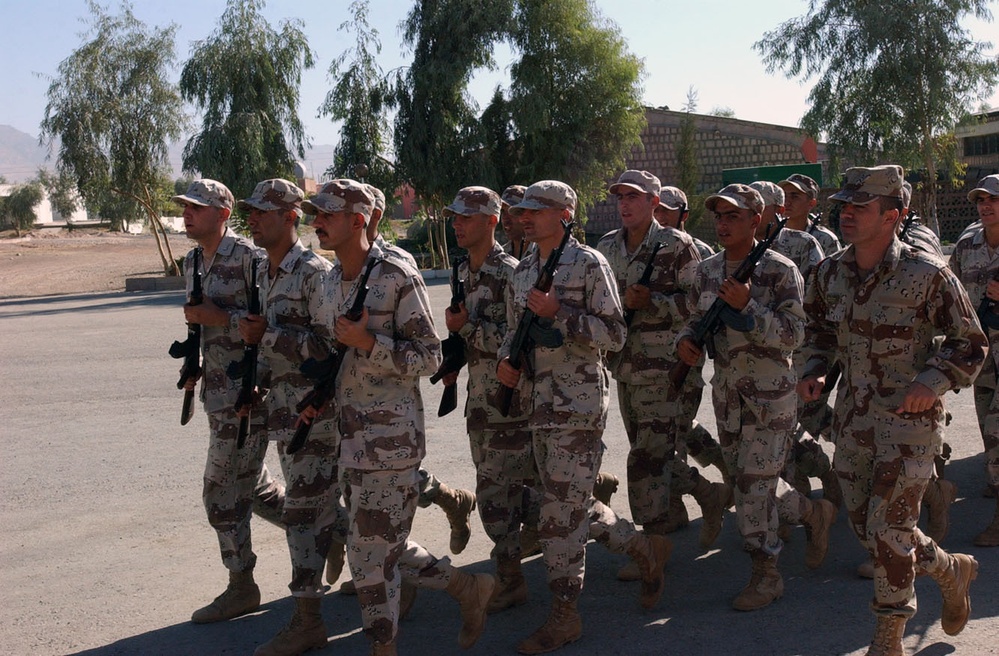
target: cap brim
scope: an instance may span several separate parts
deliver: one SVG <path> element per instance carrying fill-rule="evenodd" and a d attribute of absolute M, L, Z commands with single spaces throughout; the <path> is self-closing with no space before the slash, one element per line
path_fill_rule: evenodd
<path fill-rule="evenodd" d="M 977 203 L 980 196 L 991 196 L 998 195 L 988 189 L 979 187 L 974 189 L 969 192 L 967 197 L 970 203 Z"/>
<path fill-rule="evenodd" d="M 708 210 L 713 212 L 718 201 L 726 202 L 734 206 L 739 209 L 745 209 L 752 210 L 753 208 L 749 207 L 743 199 L 739 197 L 735 197 L 722 194 L 714 194 L 705 199 L 705 206 Z"/>
<path fill-rule="evenodd" d="M 851 190 L 842 190 L 828 197 L 830 201 L 840 202 L 863 206 L 879 200 L 881 196 L 869 194 L 869 193 Z"/>
<path fill-rule="evenodd" d="M 199 199 L 194 198 L 186 195 L 176 195 L 171 198 L 174 203 L 182 204 L 186 203 L 204 207 L 210 206 L 209 204 Z"/>
<path fill-rule="evenodd" d="M 509 210 L 512 215 L 516 216 L 527 210 L 542 210 L 551 208 L 551 206 L 545 205 L 537 201 L 531 200 L 525 200 L 515 205 L 510 207 Z"/>
<path fill-rule="evenodd" d="M 250 199 L 246 199 L 238 201 L 237 205 L 241 210 L 258 209 L 264 211 L 271 211 L 281 209 L 280 207 L 271 203 L 259 201 L 254 201 Z"/>
<path fill-rule="evenodd" d="M 681 209 L 682 204 L 679 204 L 675 206 L 671 206 L 660 200 L 659 205 L 660 206 L 668 210 L 677 210 Z"/>
<path fill-rule="evenodd" d="M 812 191 L 808 188 L 802 186 L 796 182 L 785 180 L 778 183 L 777 184 L 781 189 L 786 191 L 785 187 L 791 187 L 798 191 L 806 194 L 807 195 L 812 196 Z"/>
<path fill-rule="evenodd" d="M 644 194 L 649 194 L 653 193 L 637 185 L 630 183 L 615 183 L 608 188 L 609 193 L 614 194 L 620 193 L 617 190 L 623 187 L 627 187 L 629 189 L 637 191 Z"/>
<path fill-rule="evenodd" d="M 324 210 L 320 207 L 316 205 L 310 200 L 302 201 L 301 208 L 305 215 L 314 215 L 318 214 Z"/>

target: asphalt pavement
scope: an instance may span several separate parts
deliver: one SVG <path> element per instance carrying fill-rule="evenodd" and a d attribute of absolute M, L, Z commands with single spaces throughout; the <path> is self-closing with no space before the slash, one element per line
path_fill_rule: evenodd
<path fill-rule="evenodd" d="M 175 387 L 179 363 L 166 355 L 169 344 L 185 335 L 180 292 L 94 294 L 0 301 L 0 433 L 7 448 L 0 461 L 0 654 L 176 655 L 249 654 L 284 626 L 293 608 L 287 587 L 291 567 L 283 534 L 271 525 L 255 519 L 253 537 L 263 604 L 258 613 L 218 625 L 191 625 L 189 615 L 220 592 L 228 580 L 201 503 L 201 483 L 208 432 L 207 420 L 200 407 L 187 427 L 179 424 L 182 394 Z M 826 562 L 815 572 L 804 567 L 804 531 L 796 528 L 778 563 L 785 580 L 784 598 L 753 614 L 733 611 L 729 603 L 749 578 L 749 556 L 742 551 L 733 513 L 727 513 L 723 531 L 713 550 L 698 547 L 699 509 L 688 497 L 691 526 L 674 534 L 675 549 L 667 569 L 667 589 L 655 610 L 643 612 L 638 602 L 638 584 L 617 582 L 615 572 L 627 560 L 592 542 L 588 547 L 586 586 L 580 602 L 584 636 L 558 654 L 654 654 L 767 656 L 864 654 L 873 632 L 872 583 L 854 574 L 864 555 L 840 513 Z M 954 419 L 946 434 L 955 452 L 946 473 L 961 489 L 944 548 L 973 554 L 982 565 L 973 589 L 973 616 L 962 635 L 947 637 L 939 626 L 941 599 L 936 585 L 926 577 L 917 581 L 919 609 L 906 628 L 906 649 L 922 656 L 999 654 L 999 595 L 996 584 L 999 550 L 972 547 L 972 539 L 991 518 L 996 501 L 980 497 L 984 482 L 982 448 L 970 390 L 946 398 Z M 474 488 L 474 475 L 461 413 L 436 418 L 440 387 L 424 383 L 428 452 L 424 465 L 451 486 Z M 400 654 L 458 654 L 459 607 L 445 593 L 423 591 L 400 630 Z M 541 560 L 536 557 L 525 564 L 532 597 L 526 605 L 490 617 L 483 636 L 467 655 L 514 654 L 516 644 L 545 620 L 550 601 Z M 322 605 L 331 643 L 317 654 L 367 654 L 356 598 L 330 593 Z M 624 480 L 627 442 L 614 398 L 609 416 L 603 469 L 623 480 L 611 504 L 622 516 L 629 516 Z M 439 507 L 418 511 L 412 536 L 437 556 L 448 556 L 448 524 Z M 451 561 L 474 572 L 489 572 L 489 542 L 476 518 L 469 547 Z M 430 287 L 441 333 L 450 291 L 440 280 Z M 714 431 L 707 393 L 697 419 Z M 271 452 L 267 463 L 276 474 L 281 469 Z M 716 470 L 704 474 L 719 481 Z"/>

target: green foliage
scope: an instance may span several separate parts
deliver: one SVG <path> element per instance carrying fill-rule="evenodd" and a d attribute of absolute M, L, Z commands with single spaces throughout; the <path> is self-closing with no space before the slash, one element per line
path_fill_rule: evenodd
<path fill-rule="evenodd" d="M 509 185 L 522 183 L 518 181 L 518 164 L 519 154 L 514 132 L 514 118 L 509 104 L 501 89 L 497 88 L 490 103 L 482 114 L 479 125 L 480 139 L 482 147 L 479 151 L 482 184 L 500 193 Z"/>
<path fill-rule="evenodd" d="M 169 72 L 174 63 L 175 25 L 151 29 L 134 17 L 129 4 L 122 4 L 120 15 L 111 15 L 94 1 L 88 2 L 91 15 L 83 44 L 61 62 L 48 90 L 45 117 L 41 125 L 41 140 L 50 145 L 56 138 L 60 142 L 57 166 L 60 174 L 73 178 L 87 207 L 110 221 L 113 229 L 120 229 L 128 221 L 140 217 L 161 172 L 166 169 L 168 143 L 178 138 L 184 123 L 180 97 L 175 86 L 169 82 Z"/>
<path fill-rule="evenodd" d="M 249 196 L 259 180 L 277 177 L 292 177 L 295 156 L 304 157 L 305 131 L 298 114 L 299 90 L 302 71 L 315 65 L 300 19 L 282 21 L 280 31 L 274 30 L 262 15 L 263 0 L 230 0 L 217 28 L 207 39 L 197 42 L 181 73 L 180 89 L 184 99 L 195 104 L 203 115 L 202 129 L 184 147 L 184 170 L 225 182 L 237 198 Z"/>
<path fill-rule="evenodd" d="M 891 161 L 909 168 L 925 167 L 927 180 L 936 180 L 938 138 L 950 131 L 976 100 L 986 97 L 999 83 L 999 59 L 987 56 L 992 44 L 972 40 L 960 20 L 969 15 L 989 21 L 988 0 L 901 0 L 886 10 L 884 5 L 863 0 L 828 0 L 811 2 L 809 14 L 786 21 L 754 45 L 770 72 L 781 68 L 789 77 L 818 78 L 809 95 L 810 108 L 800 122 L 804 130 L 815 136 L 825 134 L 835 144 L 839 155 L 860 165 Z M 930 220 L 935 222 L 935 193 L 931 188 Z"/>
<path fill-rule="evenodd" d="M 398 185 L 393 166 L 385 157 L 388 147 L 387 99 L 390 89 L 383 72 L 374 59 L 381 49 L 377 31 L 368 25 L 369 4 L 367 0 L 356 0 L 349 6 L 354 20 L 341 23 L 340 32 L 354 32 L 356 36 L 354 47 L 345 51 L 330 64 L 329 79 L 335 82 L 319 110 L 321 115 L 328 116 L 334 121 L 343 121 L 339 142 L 333 152 L 333 164 L 326 172 L 333 177 L 362 178 L 383 190 L 392 190 Z M 356 167 L 362 164 L 368 168 L 364 176 L 360 175 Z"/>
<path fill-rule="evenodd" d="M 704 212 L 703 197 L 698 195 L 701 178 L 701 168 L 697 157 L 696 144 L 696 126 L 694 114 L 697 108 L 698 96 L 696 89 L 691 85 L 688 90 L 685 104 L 683 108 L 685 115 L 681 121 L 679 138 L 676 147 L 676 166 L 679 173 L 679 180 L 677 186 L 684 191 L 687 196 L 689 209 L 689 214 L 687 222 L 688 227 L 692 227 L 698 223 Z"/>
<path fill-rule="evenodd" d="M 714 116 L 728 118 L 735 118 L 735 112 L 732 108 L 725 106 L 715 106 L 710 110 L 709 115 Z"/>
<path fill-rule="evenodd" d="M 39 168 L 37 174 L 37 180 L 44 189 L 54 210 L 63 217 L 69 218 L 78 209 L 80 200 L 75 179 L 64 170 L 54 173 L 44 168 Z"/>
<path fill-rule="evenodd" d="M 19 236 L 22 230 L 30 230 L 38 219 L 34 209 L 43 199 L 44 195 L 42 185 L 37 182 L 31 182 L 14 187 L 9 196 L 0 199 L 0 222 L 14 228 Z"/>
<path fill-rule="evenodd" d="M 513 64 L 510 104 L 520 148 L 520 178 L 531 182 L 547 178 L 559 179 L 573 186 L 579 198 L 579 215 L 582 220 L 584 208 L 605 197 L 606 181 L 622 170 L 633 147 L 638 146 L 645 118 L 641 100 L 642 61 L 628 52 L 625 41 L 613 24 L 598 16 L 588 0 L 519 0 L 513 24 L 512 40 L 521 57 Z"/>

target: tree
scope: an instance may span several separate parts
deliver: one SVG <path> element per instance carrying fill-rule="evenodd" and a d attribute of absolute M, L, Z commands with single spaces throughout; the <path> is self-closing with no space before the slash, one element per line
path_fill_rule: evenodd
<path fill-rule="evenodd" d="M 683 110 L 685 114 L 680 123 L 680 132 L 676 147 L 676 165 L 679 176 L 678 186 L 686 194 L 688 201 L 688 225 L 692 227 L 697 224 L 704 212 L 703 197 L 698 194 L 701 177 L 701 168 L 697 157 L 695 112 L 697 108 L 698 96 L 696 89 L 692 85 L 688 90 Z"/>
<path fill-rule="evenodd" d="M 951 130 L 977 99 L 984 99 L 999 82 L 999 59 L 986 56 L 992 44 L 974 41 L 959 22 L 968 15 L 991 21 L 987 0 L 905 0 L 893 4 L 889 12 L 882 4 L 856 0 L 814 0 L 807 15 L 788 20 L 754 44 L 770 73 L 779 68 L 789 77 L 818 78 L 809 95 L 810 107 L 800 122 L 803 129 L 814 136 L 826 134 L 837 154 L 860 165 L 889 161 L 911 168 L 924 168 L 928 197 L 927 217 L 936 230 L 937 153 L 946 151 L 937 140 Z"/>
<path fill-rule="evenodd" d="M 715 106 L 710 110 L 709 115 L 714 116 L 726 118 L 735 118 L 735 114 L 734 110 L 729 107 L 725 106 Z"/>
<path fill-rule="evenodd" d="M 51 145 L 57 137 L 60 143 L 57 164 L 59 173 L 73 178 L 87 207 L 112 221 L 112 229 L 120 229 L 128 220 L 145 212 L 156 240 L 165 271 L 180 275 L 154 204 L 154 190 L 167 163 L 167 144 L 179 137 L 184 121 L 180 97 L 175 86 L 168 81 L 168 72 L 174 63 L 175 25 L 151 29 L 133 16 L 130 5 L 122 4 L 120 15 L 111 16 L 93 0 L 89 0 L 90 18 L 88 31 L 81 36 L 85 42 L 58 66 L 58 76 L 50 82 L 44 119 L 41 125 L 41 142 Z"/>
<path fill-rule="evenodd" d="M 229 0 L 217 28 L 207 39 L 197 42 L 181 73 L 180 89 L 184 99 L 195 104 L 203 115 L 202 130 L 188 142 L 184 150 L 183 167 L 188 172 L 223 181 L 237 197 L 247 197 L 261 179 L 292 176 L 295 157 L 304 158 L 306 137 L 298 112 L 301 72 L 314 66 L 314 56 L 309 46 L 300 20 L 284 19 L 278 32 L 261 16 L 264 0 Z"/>
<path fill-rule="evenodd" d="M 44 195 L 42 187 L 38 182 L 31 182 L 13 187 L 10 194 L 0 200 L 0 218 L 5 223 L 13 226 L 19 238 L 23 230 L 30 230 L 37 220 L 37 216 L 34 209 L 43 199 Z"/>
<path fill-rule="evenodd" d="M 38 181 L 45 190 L 52 206 L 58 214 L 65 218 L 71 217 L 76 211 L 79 206 L 80 199 L 75 180 L 64 170 L 54 173 L 44 168 L 39 168 L 37 174 Z"/>
<path fill-rule="evenodd" d="M 518 184 L 519 153 L 514 133 L 514 120 L 509 103 L 501 89 L 497 87 L 492 99 L 480 118 L 481 165 L 483 184 L 501 193 L 509 185 Z"/>
<path fill-rule="evenodd" d="M 509 101 L 520 153 L 520 179 L 531 181 L 548 178 L 557 178 L 573 186 L 578 196 L 577 215 L 584 220 L 586 207 L 605 197 L 607 181 L 622 169 L 633 147 L 638 146 L 645 119 L 641 98 L 642 62 L 628 51 L 624 40 L 612 24 L 597 16 L 589 0 L 519 0 L 513 23 L 512 41 L 520 56 L 511 69 L 512 84 Z"/>

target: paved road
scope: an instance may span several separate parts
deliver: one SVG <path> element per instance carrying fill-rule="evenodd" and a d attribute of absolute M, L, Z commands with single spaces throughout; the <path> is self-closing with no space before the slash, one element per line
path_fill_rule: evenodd
<path fill-rule="evenodd" d="M 6 449 L 0 465 L 0 610 L 0 654 L 248 654 L 282 627 L 292 610 L 286 586 L 290 568 L 284 536 L 269 524 L 253 523 L 263 607 L 257 614 L 219 625 L 195 626 L 188 621 L 191 612 L 223 589 L 226 579 L 199 497 L 208 423 L 200 410 L 188 427 L 179 426 L 180 394 L 174 387 L 178 364 L 165 355 L 169 342 L 184 335 L 179 293 L 111 294 L 0 301 L 0 364 L 6 384 L 0 391 L 0 425 Z M 557 653 L 794 655 L 863 654 L 872 633 L 871 583 L 853 576 L 863 554 L 840 516 L 827 563 L 815 572 L 803 566 L 804 533 L 798 528 L 780 561 L 787 588 L 783 599 L 766 609 L 746 615 L 729 609 L 729 602 L 749 577 L 749 558 L 741 551 L 733 515 L 729 514 L 716 548 L 704 554 L 697 545 L 698 520 L 675 536 L 676 548 L 668 568 L 668 588 L 657 609 L 644 613 L 637 603 L 637 584 L 618 583 L 613 575 L 625 560 L 592 543 L 589 548 L 587 586 L 579 606 L 585 622 L 583 639 Z M 951 512 L 955 524 L 944 546 L 974 553 L 983 565 L 975 587 L 973 619 L 963 634 L 951 639 L 939 627 L 940 599 L 935 585 L 928 578 L 917 581 L 920 610 L 907 627 L 908 650 L 926 656 L 999 653 L 999 596 L 995 586 L 999 549 L 975 549 L 970 542 L 991 515 L 994 502 L 979 497 L 983 483 L 982 460 L 971 395 L 966 392 L 947 399 L 956 419 L 947 433 L 956 453 L 947 475 L 959 484 L 962 496 Z M 423 593 L 401 630 L 401 654 L 457 654 L 457 605 L 443 593 Z M 515 644 L 543 620 L 549 606 L 542 563 L 536 558 L 525 565 L 533 596 L 528 604 L 490 619 L 485 635 L 469 654 L 513 654 Z M 451 485 L 474 486 L 462 420 L 454 413 L 445 420 L 428 419 L 428 467 Z M 324 654 L 367 654 L 355 599 L 332 594 L 324 601 L 324 617 L 333 637 Z M 448 528 L 441 510 L 434 508 L 418 512 L 413 536 L 437 555 L 447 554 Z M 624 478 L 626 439 L 613 403 L 603 468 Z M 489 542 L 477 524 L 468 548 L 453 561 L 474 571 L 488 571 Z M 433 302 L 442 312 L 449 299 L 446 285 L 431 287 Z M 423 386 L 431 416 L 438 403 L 439 388 Z M 611 505 L 627 515 L 627 499 L 622 489 Z M 713 430 L 707 402 L 698 418 Z M 700 515 L 688 499 L 692 519 Z"/>

